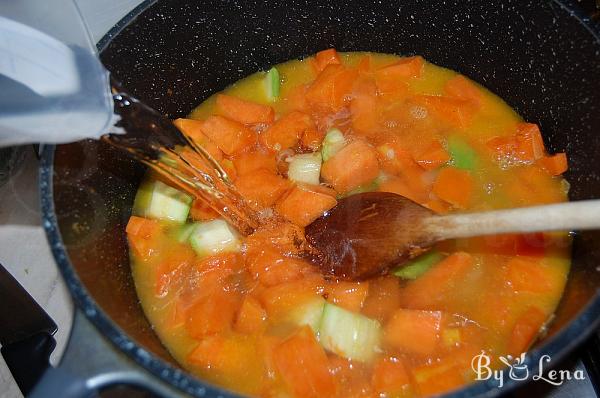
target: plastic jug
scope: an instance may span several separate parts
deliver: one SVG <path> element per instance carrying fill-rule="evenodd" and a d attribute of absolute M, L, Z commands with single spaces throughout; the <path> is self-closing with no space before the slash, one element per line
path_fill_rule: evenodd
<path fill-rule="evenodd" d="M 74 0 L 32 0 L 10 1 L 0 0 L 0 146 L 16 145 L 30 143 L 62 143 L 101 136 L 114 124 L 113 103 L 110 90 L 109 74 L 100 62 L 80 12 Z"/>

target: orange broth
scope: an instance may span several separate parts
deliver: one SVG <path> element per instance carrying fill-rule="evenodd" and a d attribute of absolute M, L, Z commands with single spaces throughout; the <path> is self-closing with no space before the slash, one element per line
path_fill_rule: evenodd
<path fill-rule="evenodd" d="M 266 397 L 428 396 L 459 388 L 475 379 L 470 360 L 481 351 L 491 356 L 495 367 L 502 367 L 499 356 L 520 355 L 543 333 L 562 295 L 570 265 L 570 239 L 565 232 L 494 236 L 443 242 L 436 247 L 440 260 L 416 279 L 404 279 L 393 274 L 359 283 L 325 280 L 311 264 L 289 256 L 271 242 L 281 231 L 264 232 L 240 239 L 239 247 L 211 254 L 198 254 L 187 241 L 176 240 L 179 224 L 133 216 L 128 226 L 133 276 L 142 307 L 162 342 L 181 365 L 200 378 L 246 395 Z M 567 169 L 564 154 L 548 155 L 536 125 L 526 123 L 500 98 L 458 73 L 426 62 L 421 58 L 369 53 L 338 53 L 329 49 L 314 56 L 277 65 L 281 81 L 281 95 L 272 102 L 265 95 L 264 71 L 247 77 L 195 108 L 188 118 L 203 121 L 197 124 L 178 121 L 180 128 L 206 147 L 222 164 L 243 196 L 257 210 L 271 209 L 302 228 L 336 204 L 336 199 L 353 193 L 378 190 L 401 194 L 437 212 L 476 211 L 567 201 L 568 183 L 559 175 Z M 365 360 L 350 360 L 324 345 L 318 327 L 312 328 L 290 316 L 307 302 L 318 298 L 377 322 L 380 333 L 374 355 Z M 344 147 L 322 164 L 318 186 L 292 181 L 288 177 L 289 156 L 320 151 L 325 133 L 335 127 L 344 135 Z M 219 215 L 200 203 L 194 203 L 187 224 L 214 219 Z"/>

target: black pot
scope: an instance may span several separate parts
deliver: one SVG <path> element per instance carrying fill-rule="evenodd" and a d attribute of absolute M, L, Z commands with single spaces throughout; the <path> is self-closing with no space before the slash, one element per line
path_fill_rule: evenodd
<path fill-rule="evenodd" d="M 233 0 L 193 1 L 163 0 L 145 2 L 114 28 L 100 43 L 101 57 L 108 69 L 136 96 L 170 117 L 182 117 L 208 96 L 247 75 L 286 60 L 303 57 L 332 46 L 341 51 L 373 51 L 405 55 L 420 54 L 433 63 L 457 70 L 491 89 L 517 110 L 526 120 L 539 123 L 549 151 L 567 151 L 571 165 L 566 177 L 571 183 L 571 200 L 600 198 L 600 29 L 583 15 L 573 1 L 442 1 L 325 1 L 248 2 Z M 45 148 L 41 170 L 41 190 L 45 226 L 53 253 L 78 307 L 85 317 L 77 315 L 75 333 L 61 367 L 88 380 L 82 391 L 118 380 L 145 385 L 164 394 L 188 393 L 198 396 L 231 395 L 226 391 L 210 386 L 181 370 L 159 342 L 141 311 L 132 283 L 124 229 L 130 213 L 134 194 L 145 169 L 114 149 L 98 142 L 89 141 Z M 563 300 L 548 335 L 527 354 L 525 365 L 534 370 L 544 353 L 556 361 L 575 348 L 596 326 L 600 313 L 600 273 L 595 269 L 600 262 L 600 234 L 595 231 L 575 234 L 572 269 Z M 456 392 L 452 396 L 493 395 L 511 390 L 518 383 L 505 377 L 503 389 L 498 389 L 496 381 L 479 382 Z M 102 366 L 92 365 L 99 356 Z"/>

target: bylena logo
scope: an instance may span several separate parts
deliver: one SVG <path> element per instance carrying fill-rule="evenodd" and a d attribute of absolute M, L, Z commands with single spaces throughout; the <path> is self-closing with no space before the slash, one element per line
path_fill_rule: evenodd
<path fill-rule="evenodd" d="M 545 371 L 550 365 L 551 359 L 549 355 L 544 355 L 540 358 L 536 369 L 530 369 L 525 362 L 525 352 L 518 357 L 514 358 L 510 356 L 500 356 L 498 359 L 508 368 L 500 369 L 491 369 L 491 358 L 486 354 L 482 352 L 472 359 L 471 366 L 476 376 L 476 380 L 496 380 L 500 389 L 504 386 L 505 374 L 508 371 L 508 378 L 512 380 L 526 380 L 530 378 L 535 381 L 539 379 L 555 386 L 559 386 L 568 380 L 585 380 L 583 370 L 577 370 L 573 371 L 567 370 L 557 370 L 553 369 Z"/>

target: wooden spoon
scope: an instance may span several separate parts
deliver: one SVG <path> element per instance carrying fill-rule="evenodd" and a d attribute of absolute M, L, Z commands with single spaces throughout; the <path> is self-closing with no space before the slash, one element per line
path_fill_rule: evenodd
<path fill-rule="evenodd" d="M 392 193 L 370 192 L 350 196 L 340 200 L 334 208 L 308 226 L 305 231 L 308 242 L 317 249 L 315 261 L 324 274 L 347 280 L 360 280 L 387 273 L 391 267 L 395 267 L 429 250 L 434 243 L 448 239 L 507 233 L 520 233 L 542 231 L 563 231 L 591 229 L 600 229 L 600 200 L 582 201 L 487 212 L 438 215 L 408 199 Z"/>

